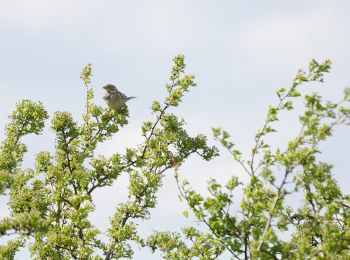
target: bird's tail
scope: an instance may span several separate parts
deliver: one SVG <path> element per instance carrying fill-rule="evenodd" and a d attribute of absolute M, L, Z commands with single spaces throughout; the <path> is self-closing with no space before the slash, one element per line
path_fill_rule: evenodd
<path fill-rule="evenodd" d="M 137 97 L 134 96 L 130 96 L 132 97 L 127 97 L 127 101 L 133 99 Z"/>

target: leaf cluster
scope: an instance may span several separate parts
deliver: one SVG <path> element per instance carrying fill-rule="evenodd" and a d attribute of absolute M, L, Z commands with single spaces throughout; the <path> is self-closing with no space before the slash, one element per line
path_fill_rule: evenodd
<path fill-rule="evenodd" d="M 27 149 L 20 139 L 27 134 L 41 134 L 48 114 L 41 103 L 25 100 L 19 103 L 10 118 L 11 122 L 6 128 L 6 136 L 0 148 L 0 193 L 9 196 L 10 215 L 0 220 L 0 235 L 11 237 L 10 242 L 0 248 L 0 259 L 12 259 L 19 248 L 28 244 L 32 256 L 36 259 L 108 259 L 131 258 L 133 254 L 131 242 L 142 242 L 137 231 L 137 220 L 150 218 L 150 209 L 155 208 L 157 201 L 157 192 L 162 183 L 165 172 L 169 169 L 180 166 L 191 154 L 198 154 L 208 161 L 217 154 L 216 148 L 207 146 L 205 135 L 191 137 L 184 128 L 185 121 L 168 111 L 180 104 L 185 93 L 195 85 L 193 76 L 185 74 L 184 55 L 174 57 L 170 80 L 166 87 L 168 95 L 163 103 L 156 101 L 151 105 L 155 120 L 144 122 L 141 128 L 144 141 L 136 147 L 128 147 L 124 153 L 114 153 L 108 158 L 95 154 L 97 145 L 109 139 L 128 123 L 128 107 L 116 112 L 99 106 L 93 103 L 94 92 L 91 86 L 92 69 L 90 63 L 85 67 L 80 76 L 86 88 L 86 100 L 82 123 L 78 123 L 69 112 L 56 112 L 51 119 L 51 129 L 55 136 L 55 152 L 43 151 L 36 155 L 35 164 L 32 169 L 22 169 L 23 156 Z M 127 200 L 115 206 L 115 214 L 111 217 L 108 230 L 103 232 L 95 227 L 89 218 L 95 207 L 93 194 L 96 190 L 115 184 L 122 175 L 129 176 L 128 195 Z"/>
<path fill-rule="evenodd" d="M 304 99 L 304 111 L 300 116 L 300 127 L 295 138 L 289 141 L 286 149 L 271 146 L 266 140 L 266 136 L 277 131 L 275 124 L 280 118 L 281 112 L 294 110 L 294 102 L 302 96 L 300 90 L 301 85 L 310 82 L 323 82 L 324 74 L 329 72 L 331 65 L 329 59 L 321 63 L 311 60 L 308 72 L 299 70 L 290 87 L 277 90 L 278 104 L 269 107 L 265 121 L 261 129 L 257 131 L 251 153 L 246 159 L 232 141 L 228 132 L 220 128 L 213 128 L 214 138 L 231 154 L 233 158 L 249 177 L 249 182 L 241 183 L 234 174 L 224 186 L 213 179 L 209 180 L 208 185 L 209 196 L 203 196 L 191 187 L 187 180 L 181 181 L 177 173 L 175 177 L 178 183 L 181 198 L 190 208 L 184 212 L 185 218 L 192 214 L 200 226 L 185 227 L 181 232 L 155 232 L 147 241 L 151 249 L 161 251 L 165 259 L 215 259 L 228 255 L 233 259 L 347 259 L 350 255 L 350 228 L 349 224 L 350 204 L 350 197 L 341 191 L 332 174 L 332 165 L 318 160 L 319 146 L 333 134 L 335 127 L 350 124 L 349 88 L 345 88 L 343 98 L 338 102 L 324 101 L 318 93 L 305 94 Z M 289 205 L 287 200 L 296 197 L 304 197 L 301 205 Z M 239 199 L 240 190 L 243 192 L 243 198 Z M 234 212 L 233 207 L 238 208 Z"/>

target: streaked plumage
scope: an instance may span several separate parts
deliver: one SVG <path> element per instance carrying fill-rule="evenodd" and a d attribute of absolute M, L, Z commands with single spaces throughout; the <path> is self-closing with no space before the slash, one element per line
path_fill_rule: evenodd
<path fill-rule="evenodd" d="M 118 112 L 125 104 L 128 100 L 135 98 L 134 96 L 128 97 L 124 94 L 119 91 L 118 90 L 115 86 L 111 84 L 108 84 L 103 87 L 105 90 L 106 92 L 104 97 L 103 95 L 103 98 L 106 102 L 109 108 Z"/>

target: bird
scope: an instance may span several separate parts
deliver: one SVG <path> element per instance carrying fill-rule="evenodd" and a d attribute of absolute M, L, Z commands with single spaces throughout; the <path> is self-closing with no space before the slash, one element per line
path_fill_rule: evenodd
<path fill-rule="evenodd" d="M 124 104 L 129 100 L 136 98 L 137 97 L 132 96 L 128 97 L 117 89 L 116 86 L 115 86 L 111 84 L 107 84 L 102 88 L 105 89 L 105 93 L 106 92 L 103 98 L 106 102 L 109 108 L 114 111 L 119 112 L 122 107 L 126 105 Z"/>

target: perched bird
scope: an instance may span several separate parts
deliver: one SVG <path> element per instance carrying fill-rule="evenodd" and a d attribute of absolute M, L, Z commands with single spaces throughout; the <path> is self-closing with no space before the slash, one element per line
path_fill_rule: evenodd
<path fill-rule="evenodd" d="M 103 98 L 106 102 L 109 108 L 117 112 L 123 107 L 128 100 L 135 98 L 134 96 L 128 97 L 124 94 L 119 91 L 118 90 L 115 86 L 111 84 L 108 84 L 103 87 L 105 90 L 106 92 L 104 97 L 103 95 Z"/>

